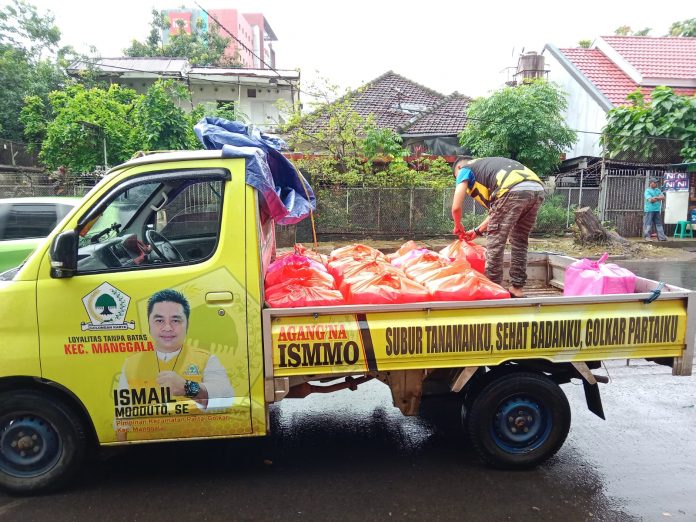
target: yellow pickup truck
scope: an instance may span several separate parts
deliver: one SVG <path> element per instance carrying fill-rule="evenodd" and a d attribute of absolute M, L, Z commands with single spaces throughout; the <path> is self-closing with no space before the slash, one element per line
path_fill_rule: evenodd
<path fill-rule="evenodd" d="M 570 408 L 559 384 L 581 378 L 590 409 L 603 417 L 596 376 L 591 372 L 607 359 L 652 358 L 671 365 L 675 375 L 690 375 L 694 350 L 696 299 L 690 291 L 638 278 L 636 294 L 570 298 L 562 296 L 564 268 L 572 259 L 537 253 L 530 257 L 531 298 L 488 301 L 274 309 L 264 307 L 263 276 L 275 253 L 274 222 L 262 209 L 257 191 L 245 183 L 245 159 L 231 158 L 219 150 L 149 154 L 115 168 L 60 222 L 50 236 L 21 267 L 5 273 L 0 284 L 0 487 L 15 492 L 38 492 L 58 487 L 71 479 L 91 447 L 160 441 L 267 435 L 269 403 L 347 388 L 354 389 L 368 379 L 378 379 L 390 387 L 395 406 L 407 415 L 417 415 L 423 394 L 454 394 L 461 400 L 465 431 L 482 459 L 495 466 L 514 468 L 532 467 L 553 455 L 562 445 L 570 427 Z"/>

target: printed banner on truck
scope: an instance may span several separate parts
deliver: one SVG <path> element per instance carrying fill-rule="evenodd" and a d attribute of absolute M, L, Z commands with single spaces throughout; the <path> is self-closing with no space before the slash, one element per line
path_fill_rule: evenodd
<path fill-rule="evenodd" d="M 491 365 L 514 359 L 545 359 L 555 362 L 582 361 L 643 357 L 668 357 L 680 355 L 685 345 L 686 313 L 683 301 L 658 301 L 647 305 L 640 303 L 611 303 L 587 305 L 560 305 L 403 312 L 381 312 L 364 314 L 291 317 L 275 317 L 272 325 L 274 373 L 277 377 L 313 373 L 324 374 Z"/>
<path fill-rule="evenodd" d="M 95 422 L 100 439 L 105 442 L 176 438 L 224 436 L 251 432 L 249 366 L 246 342 L 247 330 L 244 300 L 245 290 L 226 269 L 219 269 L 192 279 L 173 278 L 167 281 L 159 280 L 154 288 L 134 273 L 115 281 L 88 283 L 91 276 L 85 277 L 85 293 L 62 303 L 63 316 L 71 319 L 59 323 L 58 346 L 45 344 L 45 366 L 49 376 L 58 382 L 69 382 L 73 390 L 87 406 Z M 220 289 L 229 289 L 229 299 L 210 306 L 205 296 Z M 261 378 L 261 368 L 255 368 L 256 378 Z"/>

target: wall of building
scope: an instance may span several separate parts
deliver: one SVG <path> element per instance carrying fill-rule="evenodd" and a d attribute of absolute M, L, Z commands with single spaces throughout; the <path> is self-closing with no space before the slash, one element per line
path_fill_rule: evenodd
<path fill-rule="evenodd" d="M 192 80 L 191 85 L 192 97 L 194 105 L 201 103 L 215 106 L 219 102 L 231 101 L 235 103 L 241 113 L 245 115 L 248 122 L 262 129 L 272 128 L 286 121 L 289 115 L 286 111 L 280 111 L 277 105 L 278 100 L 282 100 L 291 106 L 292 100 L 292 93 L 290 87 L 286 85 L 280 86 L 275 85 L 247 84 L 223 84 L 195 83 Z M 255 94 L 255 97 L 250 97 L 249 94 Z"/>
<path fill-rule="evenodd" d="M 255 58 L 255 67 L 260 68 L 275 68 L 275 58 L 270 37 L 265 31 L 265 19 L 262 13 L 244 13 L 243 15 L 253 27 L 257 28 L 259 41 L 257 54 L 263 61 L 263 63 L 259 60 Z"/>
<path fill-rule="evenodd" d="M 212 108 L 216 108 L 219 102 L 234 102 L 247 121 L 262 129 L 271 129 L 279 124 L 285 123 L 290 115 L 288 111 L 279 110 L 277 103 L 280 99 L 291 108 L 293 101 L 293 93 L 289 85 L 285 81 L 278 85 L 270 84 L 249 79 L 242 79 L 240 83 L 232 81 L 228 83 L 218 80 L 212 81 L 201 81 L 191 80 L 188 86 L 191 93 L 191 103 L 187 100 L 179 100 L 178 105 L 189 113 L 197 104 L 204 104 Z M 131 78 L 126 77 L 113 82 L 133 89 L 143 95 L 156 79 Z M 255 93 L 255 97 L 248 96 Z"/>
<path fill-rule="evenodd" d="M 565 117 L 569 127 L 573 129 L 588 132 L 578 132 L 578 140 L 574 146 L 567 151 L 567 159 L 582 156 L 601 156 L 600 135 L 595 133 L 600 133 L 606 123 L 606 114 L 604 110 L 599 104 L 551 53 L 545 52 L 549 80 L 559 84 L 567 94 L 568 106 Z"/>
<path fill-rule="evenodd" d="M 209 21 L 209 26 L 214 24 L 212 18 L 217 19 L 221 25 L 233 34 L 233 35 L 245 45 L 240 45 L 233 37 L 225 51 L 225 56 L 237 57 L 241 60 L 245 67 L 254 68 L 253 57 L 247 49 L 252 49 L 253 39 L 253 29 L 247 20 L 236 9 L 212 9 L 208 11 L 212 17 Z M 229 37 L 225 30 L 220 29 L 219 34 L 224 37 Z"/>
<path fill-rule="evenodd" d="M 179 30 L 175 20 L 180 19 L 184 21 L 184 32 L 191 34 L 191 26 L 196 27 L 198 20 L 202 22 L 201 30 L 206 31 L 215 24 L 214 19 L 234 36 L 225 50 L 225 55 L 234 58 L 238 58 L 247 68 L 265 68 L 274 67 L 274 58 L 270 43 L 265 41 L 267 36 L 264 31 L 265 23 L 264 16 L 260 13 L 248 14 L 242 14 L 235 9 L 209 9 L 210 17 L 202 11 L 195 9 L 173 9 L 165 11 L 171 22 L 171 28 L 162 31 L 163 42 L 167 42 L 171 34 L 175 34 Z M 255 33 L 258 40 L 258 50 L 255 54 L 262 58 L 266 65 L 254 57 L 254 41 Z M 230 38 L 229 34 L 223 29 L 219 29 L 219 34 L 224 37 Z"/>

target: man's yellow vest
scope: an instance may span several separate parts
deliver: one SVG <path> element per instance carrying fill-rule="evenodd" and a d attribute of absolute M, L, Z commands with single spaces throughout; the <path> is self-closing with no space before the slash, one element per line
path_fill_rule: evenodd
<path fill-rule="evenodd" d="M 465 167 L 473 171 L 475 179 L 473 186 L 467 186 L 467 193 L 484 207 L 489 208 L 492 201 L 505 195 L 511 188 L 520 183 L 527 181 L 536 182 L 543 186 L 543 182 L 532 170 L 516 161 L 500 158 L 483 158 L 473 160 Z M 506 168 L 510 164 L 513 168 Z"/>
<path fill-rule="evenodd" d="M 162 371 L 173 371 L 187 380 L 201 383 L 203 379 L 203 374 L 211 354 L 203 350 L 184 347 L 178 357 L 174 357 L 166 362 L 158 359 L 156 352 L 144 352 L 136 354 L 128 358 L 125 363 L 125 374 L 130 388 L 159 388 L 157 381 L 158 373 Z M 189 400 L 182 396 L 172 396 L 179 400 Z"/>

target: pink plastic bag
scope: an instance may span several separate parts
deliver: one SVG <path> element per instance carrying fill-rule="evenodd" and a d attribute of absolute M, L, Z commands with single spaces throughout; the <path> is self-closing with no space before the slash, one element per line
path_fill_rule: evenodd
<path fill-rule="evenodd" d="M 628 270 L 612 263 L 604 263 L 609 255 L 605 253 L 597 262 L 586 259 L 578 260 L 567 267 L 565 273 L 564 296 L 600 295 L 634 293 L 635 289 L 636 276 Z"/>

